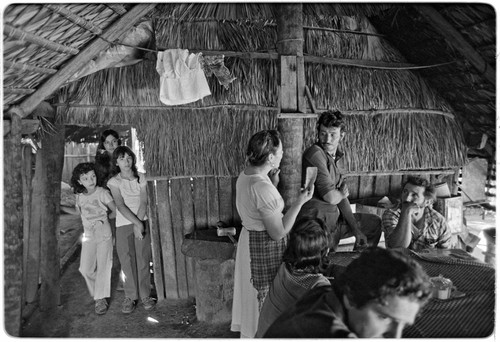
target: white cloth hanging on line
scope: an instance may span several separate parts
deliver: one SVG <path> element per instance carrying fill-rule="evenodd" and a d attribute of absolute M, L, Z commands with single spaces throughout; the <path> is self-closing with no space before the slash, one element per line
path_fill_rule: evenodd
<path fill-rule="evenodd" d="M 199 61 L 201 53 L 195 54 L 189 54 L 189 51 L 185 49 L 170 49 L 158 53 L 156 68 L 160 76 L 160 98 L 161 102 L 167 105 L 179 105 L 194 102 L 202 98 L 211 94 L 205 75 Z"/>

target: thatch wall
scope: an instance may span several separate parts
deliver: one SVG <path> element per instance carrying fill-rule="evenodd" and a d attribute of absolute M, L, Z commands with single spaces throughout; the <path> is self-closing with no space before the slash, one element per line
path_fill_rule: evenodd
<path fill-rule="evenodd" d="M 68 108 L 58 107 L 59 114 L 66 123 L 105 125 L 120 123 L 137 126 L 139 137 L 145 141 L 146 166 L 150 174 L 160 176 L 193 175 L 237 175 L 243 164 L 243 156 L 249 136 L 262 128 L 276 128 L 276 115 L 279 111 L 279 63 L 275 56 L 266 57 L 249 55 L 224 58 L 225 64 L 237 79 L 225 90 L 213 76 L 208 79 L 212 95 L 190 105 L 170 107 L 159 102 L 159 79 L 154 60 L 146 60 L 138 65 L 114 70 L 107 70 L 91 75 L 61 92 L 59 102 L 76 101 Z M 305 61 L 306 81 L 318 110 L 339 109 L 347 114 L 348 136 L 341 148 L 346 151 L 345 169 L 353 172 L 374 171 L 446 169 L 464 165 L 465 151 L 461 129 L 456 123 L 449 105 L 436 95 L 415 71 L 398 69 L 376 69 L 372 67 L 337 65 Z M 216 50 L 221 51 L 250 52 L 276 50 L 276 26 L 273 19 L 268 20 L 273 11 L 263 4 L 241 7 L 221 6 L 207 14 L 207 4 L 160 5 L 153 18 L 157 49 L 184 48 L 194 51 Z M 308 5 L 304 7 L 306 28 L 304 34 L 304 56 L 310 55 L 355 60 L 369 60 L 391 62 L 404 62 L 403 57 L 376 34 L 368 21 L 362 16 L 348 17 L 329 15 L 324 11 L 325 5 L 315 8 Z M 315 140 L 315 119 L 304 119 L 305 148 Z M 235 20 L 243 9 L 247 9 L 246 20 Z M 321 30 L 314 27 L 326 27 L 344 31 Z M 356 34 L 348 31 L 361 31 L 369 34 Z"/>

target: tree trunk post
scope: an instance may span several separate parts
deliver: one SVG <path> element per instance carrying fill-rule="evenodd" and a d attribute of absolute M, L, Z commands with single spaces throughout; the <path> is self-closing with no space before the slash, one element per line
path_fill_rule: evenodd
<path fill-rule="evenodd" d="M 21 330 L 22 291 L 23 265 L 23 204 L 22 177 L 21 173 L 22 167 L 21 130 L 22 124 L 20 115 L 13 114 L 11 118 L 11 129 L 9 134 L 4 139 L 4 321 L 5 331 L 10 335 L 14 337 L 19 337 Z"/>
<path fill-rule="evenodd" d="M 42 136 L 42 149 L 38 152 L 42 154 L 43 165 L 42 172 L 42 182 L 46 182 L 42 188 L 46 189 L 42 196 L 41 245 L 41 251 L 40 274 L 41 279 L 40 300 L 40 310 L 45 311 L 57 307 L 60 303 L 60 260 L 58 244 L 58 240 L 59 234 L 58 229 L 61 189 L 61 180 L 64 157 L 64 126 L 54 124 L 55 132 Z"/>
<path fill-rule="evenodd" d="M 278 14 L 277 23 L 277 47 L 280 58 L 280 101 L 281 113 L 297 113 L 305 111 L 304 93 L 305 93 L 303 47 L 302 4 L 298 3 L 276 5 Z M 303 118 L 295 118 L 291 114 L 284 117 L 278 116 L 278 129 L 281 135 L 284 153 L 281 166 L 279 189 L 284 200 L 286 210 L 296 200 L 301 186 L 301 169 L 303 146 Z"/>

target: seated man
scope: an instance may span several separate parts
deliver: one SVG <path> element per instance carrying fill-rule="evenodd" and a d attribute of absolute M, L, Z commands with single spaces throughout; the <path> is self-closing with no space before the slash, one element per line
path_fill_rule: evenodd
<path fill-rule="evenodd" d="M 381 235 L 381 224 L 377 221 L 361 219 L 362 214 L 353 215 L 348 198 L 349 192 L 342 174 L 337 166 L 337 162 L 344 154 L 338 150 L 339 143 L 345 137 L 345 126 L 343 116 L 339 111 L 326 111 L 318 118 L 317 126 L 318 142 L 304 151 L 302 159 L 302 185 L 305 180 L 307 167 L 317 167 L 317 176 L 315 183 L 313 198 L 303 205 L 296 220 L 306 217 L 317 218 L 324 221 L 332 237 L 331 251 L 335 251 L 340 239 L 354 236 L 356 240 L 355 247 L 377 246 Z M 358 221 L 372 222 L 373 224 L 360 225 Z M 341 220 L 338 219 L 341 213 Z"/>
<path fill-rule="evenodd" d="M 418 263 L 397 251 L 375 247 L 368 249 L 361 253 L 360 257 L 351 262 L 343 273 L 336 279 L 332 281 L 332 286 L 321 286 L 309 291 L 274 322 L 265 333 L 263 337 L 280 338 L 344 338 L 353 337 L 376 338 L 401 338 L 404 326 L 413 324 L 418 313 L 427 301 L 431 293 L 428 276 Z"/>
<path fill-rule="evenodd" d="M 385 243 L 387 248 L 395 248 L 402 247 L 414 250 L 419 250 L 429 248 L 450 248 L 451 235 L 451 231 L 444 217 L 432 208 L 432 205 L 435 200 L 435 189 L 427 180 L 419 177 L 410 177 L 403 187 L 401 198 L 401 202 L 397 209 L 387 209 L 384 213 L 382 219 L 383 230 L 385 235 Z"/>

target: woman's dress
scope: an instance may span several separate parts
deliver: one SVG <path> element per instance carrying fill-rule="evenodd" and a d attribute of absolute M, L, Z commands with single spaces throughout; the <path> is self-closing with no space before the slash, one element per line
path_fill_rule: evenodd
<path fill-rule="evenodd" d="M 271 277 L 270 285 L 278 269 L 286 243 L 286 237 L 279 242 L 271 241 L 263 222 L 263 218 L 276 215 L 283 216 L 284 201 L 276 188 L 272 183 L 268 176 L 259 174 L 247 175 L 243 172 L 239 175 L 236 185 L 236 206 L 242 221 L 243 228 L 239 238 L 236 256 L 231 331 L 240 331 L 242 338 L 253 338 L 257 330 L 259 311 L 259 292 L 266 294 L 265 289 L 257 290 L 254 285 Z M 269 267 L 264 270 L 265 277 L 255 274 L 256 268 L 261 267 L 254 262 L 254 274 L 252 274 L 251 257 L 252 252 L 250 246 L 251 234 L 259 236 L 264 234 L 268 236 L 265 248 L 275 249 L 279 248 L 279 252 L 273 253 L 276 255 L 280 254 L 277 267 L 269 273 Z M 276 259 L 271 261 L 275 263 Z"/>

